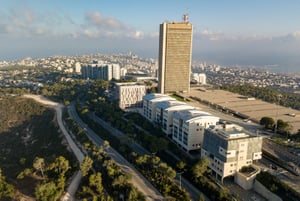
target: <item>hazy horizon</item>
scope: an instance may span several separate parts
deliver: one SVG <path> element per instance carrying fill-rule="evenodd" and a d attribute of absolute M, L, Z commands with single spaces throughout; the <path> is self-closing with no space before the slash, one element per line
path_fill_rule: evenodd
<path fill-rule="evenodd" d="M 13 60 L 28 57 L 44 57 L 56 55 L 71 55 L 96 53 L 111 54 L 131 51 L 142 57 L 158 59 L 158 46 L 159 24 L 168 21 L 182 21 L 182 15 L 188 12 L 190 21 L 193 25 L 193 60 L 199 60 L 226 66 L 251 66 L 264 67 L 273 66 L 276 71 L 291 73 L 300 71 L 300 13 L 300 2 L 289 0 L 279 0 L 275 1 L 267 0 L 262 1 L 256 0 L 244 2 L 236 0 L 230 0 L 225 2 L 216 0 L 203 2 L 195 0 L 188 1 L 172 0 L 143 2 L 134 0 L 130 1 L 113 0 L 108 2 L 95 0 L 85 1 L 77 0 L 73 1 L 69 0 L 61 1 L 57 0 L 40 2 L 35 0 L 3 0 L 0 10 L 0 60 Z"/>

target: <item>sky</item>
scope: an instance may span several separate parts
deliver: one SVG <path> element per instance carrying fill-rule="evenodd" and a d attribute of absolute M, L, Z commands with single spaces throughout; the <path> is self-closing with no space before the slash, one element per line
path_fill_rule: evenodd
<path fill-rule="evenodd" d="M 208 63 L 231 66 L 257 66 L 271 70 L 291 73 L 300 71 L 300 0 L 208 0 L 84 0 L 1 0 L 0 15 L 0 60 L 12 60 L 27 57 L 35 58 L 58 55 L 71 55 L 97 53 L 109 54 L 114 53 L 126 53 L 130 51 L 142 57 L 158 59 L 158 46 L 159 24 L 166 22 L 181 22 L 183 14 L 189 14 L 189 20 L 193 25 L 193 53 L 192 57 L 194 61 L 204 61 Z"/>

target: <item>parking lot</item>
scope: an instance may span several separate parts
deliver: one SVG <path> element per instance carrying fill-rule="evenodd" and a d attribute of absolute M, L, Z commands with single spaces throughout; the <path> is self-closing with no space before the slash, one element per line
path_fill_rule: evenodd
<path fill-rule="evenodd" d="M 289 108 L 284 107 L 274 104 L 253 98 L 246 97 L 241 95 L 222 90 L 209 90 L 199 87 L 190 89 L 190 94 L 181 94 L 187 98 L 191 97 L 195 97 L 202 101 L 207 101 L 210 105 L 215 106 L 223 110 L 237 114 L 244 117 L 245 119 L 249 119 L 256 122 L 259 122 L 261 118 L 266 116 L 271 117 L 275 120 L 280 119 L 289 123 L 292 127 L 292 133 L 296 133 L 300 128 L 300 111 Z"/>

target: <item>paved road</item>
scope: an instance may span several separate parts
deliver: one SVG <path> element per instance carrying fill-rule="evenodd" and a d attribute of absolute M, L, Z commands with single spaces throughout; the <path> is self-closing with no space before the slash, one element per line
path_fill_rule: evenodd
<path fill-rule="evenodd" d="M 84 155 L 77 146 L 73 140 L 70 136 L 65 127 L 62 120 L 62 110 L 64 106 L 58 103 L 49 100 L 42 96 L 32 95 L 28 94 L 23 97 L 35 99 L 34 100 L 43 104 L 51 107 L 55 109 L 56 113 L 56 116 L 58 124 L 66 139 L 71 149 L 79 162 L 80 163 L 84 160 Z M 72 201 L 76 199 L 74 197 L 80 183 L 82 176 L 81 171 L 78 171 L 74 176 L 66 192 L 61 199 L 61 201 Z"/>
<path fill-rule="evenodd" d="M 93 113 L 94 112 L 90 112 L 89 115 L 89 117 L 93 119 L 96 123 L 100 124 L 101 126 L 107 130 L 112 134 L 119 138 L 123 136 L 125 136 L 125 134 L 119 130 L 113 127 L 108 123 L 104 121 Z M 191 199 L 195 201 L 198 200 L 201 193 L 198 189 L 191 184 L 188 180 L 183 177 L 181 177 L 181 184 L 183 188 L 185 188 L 190 195 Z M 150 155 L 151 153 L 139 144 L 134 142 L 129 142 L 127 145 L 131 147 L 135 152 L 142 155 L 146 154 Z M 179 184 L 179 176 L 177 175 L 175 179 L 176 179 Z M 209 198 L 203 194 L 205 198 L 206 201 L 209 201 Z"/>
<path fill-rule="evenodd" d="M 147 179 L 143 177 L 143 175 L 138 172 L 132 165 L 117 152 L 112 148 L 110 146 L 109 148 L 105 150 L 107 151 L 108 155 L 119 165 L 124 172 L 126 172 L 132 176 L 131 179 L 131 183 L 141 191 L 145 196 L 147 200 L 152 201 L 161 201 L 166 200 L 152 185 Z M 72 102 L 72 104 L 68 107 L 69 113 L 72 117 L 81 127 L 85 128 L 86 132 L 88 136 L 93 142 L 99 146 L 103 145 L 103 140 L 91 129 L 80 119 L 76 112 L 74 102 Z M 111 132 L 116 130 L 109 130 Z"/>

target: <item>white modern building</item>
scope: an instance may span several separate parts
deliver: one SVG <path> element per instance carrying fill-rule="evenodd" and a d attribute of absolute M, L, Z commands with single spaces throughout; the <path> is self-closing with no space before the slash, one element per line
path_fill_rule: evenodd
<path fill-rule="evenodd" d="M 147 118 L 149 121 L 154 122 L 155 122 L 156 118 L 156 104 L 163 101 L 175 101 L 175 99 L 169 96 L 164 94 L 152 93 L 153 94 L 148 94 L 143 97 L 143 116 Z"/>
<path fill-rule="evenodd" d="M 182 110 L 189 110 L 194 109 L 194 107 L 186 104 L 186 103 L 180 101 L 174 100 L 176 101 L 166 101 L 160 102 L 156 104 L 156 123 L 158 123 L 161 127 L 163 131 L 166 135 L 172 135 L 173 131 L 173 116 L 174 112 Z"/>
<path fill-rule="evenodd" d="M 206 74 L 202 73 L 193 73 L 191 76 L 191 81 L 196 82 L 198 84 L 206 85 L 207 84 L 206 79 Z"/>
<path fill-rule="evenodd" d="M 127 69 L 125 68 L 121 68 L 120 70 L 120 74 L 121 78 L 125 78 L 125 77 L 127 73 Z"/>
<path fill-rule="evenodd" d="M 216 176 L 216 178 L 222 181 L 225 177 L 229 176 L 233 176 L 244 166 L 250 166 L 253 162 L 262 158 L 262 146 L 263 138 L 260 136 L 253 136 L 246 133 L 245 132 L 242 127 L 234 124 L 221 124 L 214 126 L 212 126 L 205 130 L 204 136 L 203 145 L 201 149 L 201 158 L 207 158 L 211 161 L 209 167 Z"/>
<path fill-rule="evenodd" d="M 81 66 L 80 62 L 76 62 L 75 65 L 75 73 L 81 73 Z"/>
<path fill-rule="evenodd" d="M 216 125 L 219 121 L 219 117 L 212 116 L 211 114 L 198 110 L 194 109 L 192 110 L 183 110 L 175 112 L 173 116 L 173 132 L 172 139 L 185 150 L 188 151 L 200 149 L 203 143 L 204 130 L 210 126 L 211 125 Z"/>
<path fill-rule="evenodd" d="M 135 83 L 116 83 L 115 86 L 116 86 L 115 93 L 115 98 L 118 99 L 119 103 L 119 107 L 122 109 L 142 108 L 143 102 L 143 97 L 145 96 L 146 92 L 146 86 L 144 85 L 138 84 L 134 82 Z"/>

